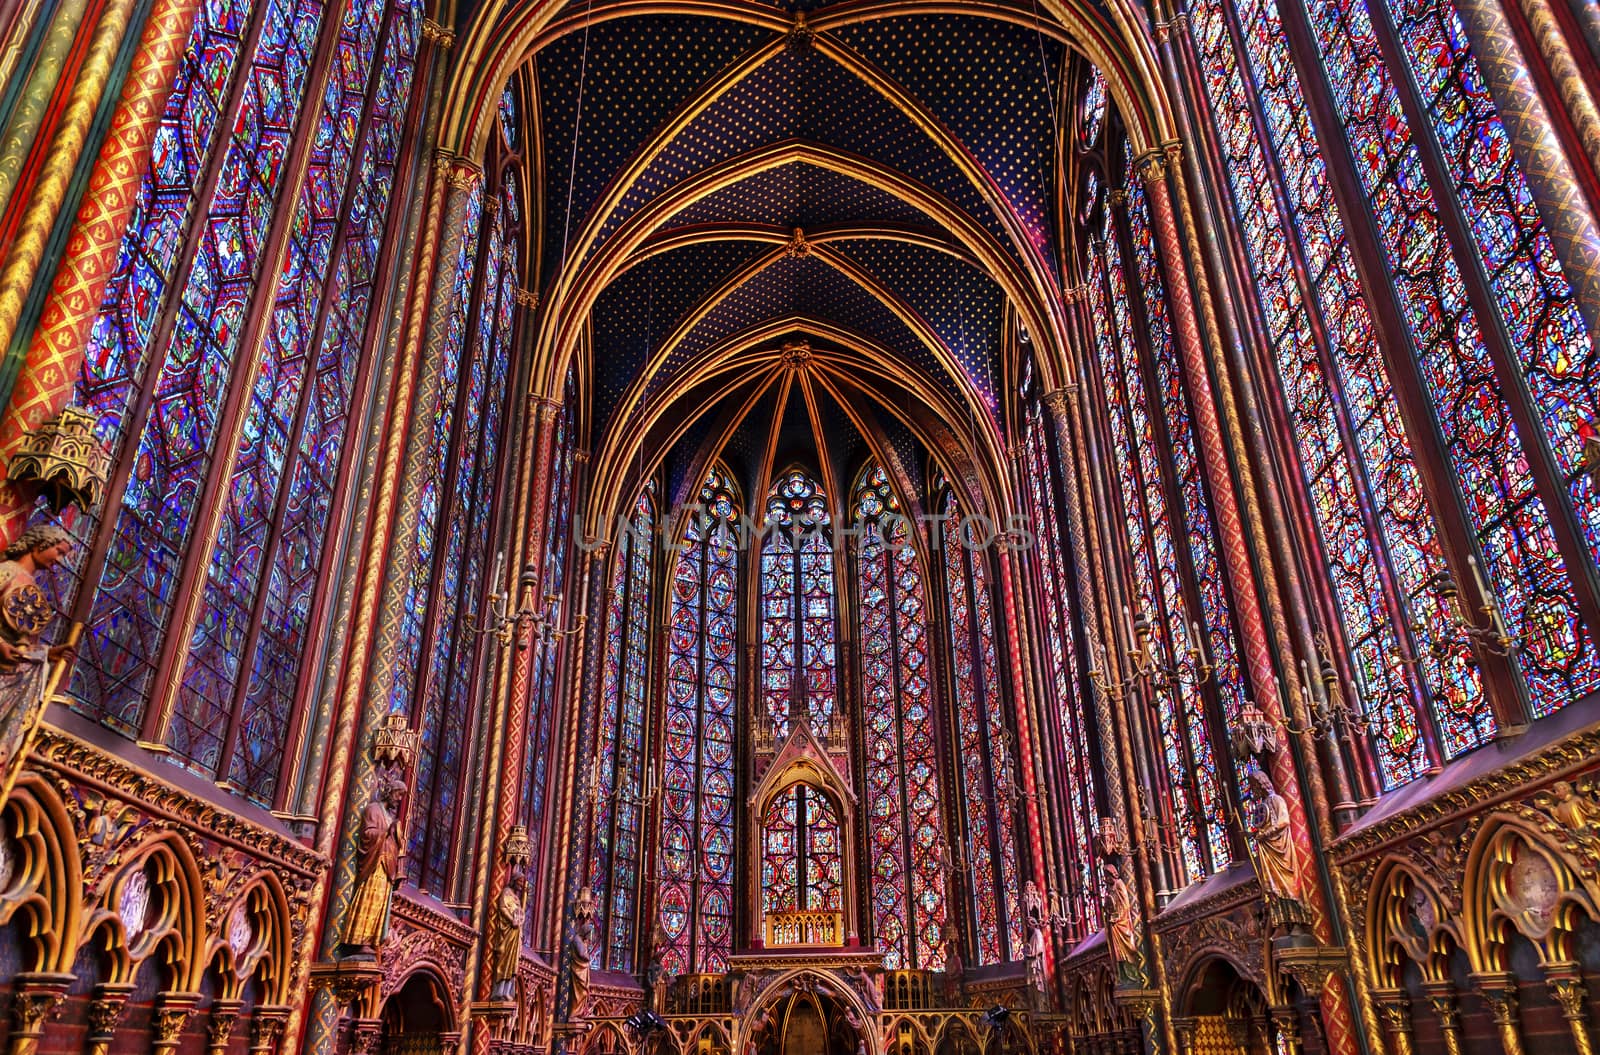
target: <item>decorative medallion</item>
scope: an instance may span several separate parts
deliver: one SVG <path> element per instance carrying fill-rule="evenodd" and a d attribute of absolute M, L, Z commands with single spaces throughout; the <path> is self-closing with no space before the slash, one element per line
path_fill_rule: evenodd
<path fill-rule="evenodd" d="M 242 957 L 249 948 L 255 938 L 253 922 L 243 902 L 235 906 L 230 915 L 227 926 L 227 944 L 236 957 Z"/>
<path fill-rule="evenodd" d="M 146 928 L 150 898 L 148 875 L 142 870 L 131 874 L 121 888 L 118 901 L 118 914 L 124 928 L 126 939 L 130 944 L 143 933 Z"/>
<path fill-rule="evenodd" d="M 0 617 L 17 636 L 24 638 L 35 638 L 44 631 L 53 616 L 53 612 L 41 589 L 36 584 L 28 583 L 7 592 L 0 602 Z"/>

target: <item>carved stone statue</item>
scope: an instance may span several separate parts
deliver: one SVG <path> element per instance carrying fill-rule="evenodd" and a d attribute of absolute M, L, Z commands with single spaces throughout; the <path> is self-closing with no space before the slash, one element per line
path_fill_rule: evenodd
<path fill-rule="evenodd" d="M 592 890 L 586 885 L 580 891 L 573 909 L 573 925 L 568 943 L 569 965 L 572 993 L 569 1017 L 572 1021 L 579 1021 L 589 993 L 591 972 L 596 951 L 597 929 L 594 920 L 596 906 Z"/>
<path fill-rule="evenodd" d="M 0 564 L 0 772 L 8 775 L 42 712 L 50 662 L 74 657 L 73 646 L 65 644 L 47 648 L 40 645 L 40 638 L 55 614 L 35 576 L 67 556 L 75 543 L 63 529 L 48 524 L 29 528 L 5 549 Z"/>
<path fill-rule="evenodd" d="M 1101 869 L 1104 888 L 1104 901 L 1103 906 L 1107 944 L 1119 978 L 1124 981 L 1137 981 L 1139 961 L 1135 928 L 1134 901 L 1131 891 L 1115 866 L 1109 862 L 1102 862 Z"/>
<path fill-rule="evenodd" d="M 1030 879 L 1025 885 L 1022 900 L 1027 936 L 1024 956 L 1030 988 L 1037 994 L 1042 994 L 1046 988 L 1045 970 L 1046 942 L 1044 927 L 1044 901 L 1035 882 Z"/>
<path fill-rule="evenodd" d="M 945 966 L 944 966 L 946 998 L 951 1006 L 960 1006 L 964 982 L 964 965 L 960 948 L 960 941 L 955 929 L 951 924 L 947 923 L 944 929 Z"/>
<path fill-rule="evenodd" d="M 1568 781 L 1558 781 L 1551 786 L 1549 811 L 1552 817 L 1565 828 L 1574 832 L 1589 830 L 1600 832 L 1600 807 L 1591 796 L 1585 794 Z"/>
<path fill-rule="evenodd" d="M 400 828 L 406 788 L 402 781 L 393 776 L 380 781 L 363 813 L 358 838 L 358 863 L 355 892 L 345 923 L 343 938 L 347 958 L 372 958 L 387 935 L 390 903 L 397 881 L 401 856 Z"/>
<path fill-rule="evenodd" d="M 508 876 L 495 905 L 489 939 L 489 949 L 491 972 L 491 1000 L 504 1001 L 514 999 L 520 957 L 521 933 L 524 917 L 522 889 L 526 881 L 518 871 L 512 870 Z"/>
<path fill-rule="evenodd" d="M 1300 870 L 1291 830 L 1288 805 L 1263 770 L 1255 769 L 1248 780 L 1260 796 L 1250 829 L 1256 849 L 1256 870 L 1273 925 L 1293 930 L 1306 922 L 1307 916 L 1303 902 Z"/>
<path fill-rule="evenodd" d="M 652 933 L 649 959 L 645 968 L 644 986 L 647 1008 L 661 1014 L 666 1013 L 667 990 L 673 979 L 672 972 L 665 962 L 672 943 L 670 935 L 663 924 L 658 921 Z"/>

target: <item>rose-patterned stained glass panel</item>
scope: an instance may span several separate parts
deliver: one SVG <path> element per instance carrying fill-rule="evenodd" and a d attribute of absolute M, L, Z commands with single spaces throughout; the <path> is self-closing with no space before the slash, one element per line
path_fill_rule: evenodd
<path fill-rule="evenodd" d="M 944 964 L 944 939 L 948 922 L 940 860 L 943 825 L 931 690 L 926 601 L 922 569 L 910 527 L 883 467 L 873 463 L 864 470 L 853 497 L 854 525 L 861 540 L 856 552 L 866 796 L 874 934 L 889 969 L 937 969 Z"/>
<path fill-rule="evenodd" d="M 787 735 L 793 721 L 806 718 L 820 735 L 828 734 L 836 707 L 836 589 L 831 541 L 832 535 L 827 499 L 816 480 L 801 469 L 792 469 L 780 475 L 772 485 L 765 503 L 766 522 L 771 525 L 763 540 L 761 572 L 761 625 L 760 660 L 762 703 L 778 739 Z M 797 695 L 803 697 L 805 714 L 797 713 Z"/>
<path fill-rule="evenodd" d="M 658 892 L 660 920 L 669 938 L 663 962 L 676 973 L 726 971 L 732 948 L 731 914 L 733 891 L 736 632 L 739 568 L 736 534 L 741 509 L 727 471 L 713 467 L 700 488 L 698 510 L 689 515 L 670 584 Z"/>
<path fill-rule="evenodd" d="M 641 844 L 641 802 L 645 780 L 643 735 L 648 691 L 650 618 L 655 592 L 655 540 L 658 521 L 653 480 L 639 494 L 615 556 L 606 622 L 606 648 L 593 767 L 583 778 L 593 782 L 595 793 L 594 827 L 590 850 L 589 881 L 595 897 L 605 965 L 609 970 L 632 970 Z"/>
<path fill-rule="evenodd" d="M 965 837 L 963 871 L 967 878 L 980 965 L 1015 960 L 1022 957 L 1019 874 L 1015 830 L 1015 807 L 1020 789 L 1012 736 L 1005 714 L 1005 699 L 1001 689 L 987 548 L 970 542 L 986 537 L 986 531 L 963 531 L 963 511 L 952 491 L 944 496 L 941 549 L 943 554 L 956 738 L 961 760 L 959 776 Z"/>

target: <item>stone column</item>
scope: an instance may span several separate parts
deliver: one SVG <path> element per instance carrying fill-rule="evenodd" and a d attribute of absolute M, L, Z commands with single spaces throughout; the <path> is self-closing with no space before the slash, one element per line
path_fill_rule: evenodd
<path fill-rule="evenodd" d="M 1500 1037 L 1504 1055 L 1525 1055 L 1519 1028 L 1516 979 L 1508 972 L 1484 972 L 1471 975 L 1472 980 L 1488 1005 Z"/>
<path fill-rule="evenodd" d="M 71 400 L 90 330 L 118 256 L 140 186 L 149 164 L 153 142 L 200 0 L 154 0 L 106 138 L 96 162 L 41 317 L 0 420 L 0 460 L 8 456 L 22 434 L 38 426 Z M 0 537 L 14 537 L 28 511 L 7 488 L 0 490 Z"/>
<path fill-rule="evenodd" d="M 125 1007 L 127 999 L 134 987 L 131 983 L 105 983 L 95 987 L 89 1010 L 89 1022 L 86 1040 L 86 1055 L 106 1055 Z"/>
<path fill-rule="evenodd" d="M 189 1018 L 193 1014 L 200 999 L 199 993 L 166 992 L 157 995 L 151 1021 L 151 1055 L 175 1055 L 181 1038 L 181 1033 Z"/>
<path fill-rule="evenodd" d="M 32 186 L 0 275 L 0 352 L 9 349 L 27 297 L 44 254 L 47 241 L 65 197 L 71 177 L 86 144 L 90 127 L 133 10 L 136 0 L 107 0 L 59 121 L 56 132 Z"/>
<path fill-rule="evenodd" d="M 1571 1030 L 1578 1055 L 1595 1055 L 1594 1043 L 1586 1017 L 1587 993 L 1580 966 L 1576 963 L 1567 961 L 1544 964 L 1547 985 Z"/>
<path fill-rule="evenodd" d="M 47 1023 L 58 1011 L 73 980 L 73 975 L 34 972 L 17 975 L 12 1000 L 12 1016 L 13 1024 L 8 1055 L 36 1055 Z"/>
<path fill-rule="evenodd" d="M 1562 269 L 1573 288 L 1592 341 L 1600 346 L 1600 228 L 1574 167 L 1522 53 L 1516 34 L 1498 0 L 1458 0 L 1456 5 L 1487 86 L 1506 129 L 1510 148 L 1523 172 Z"/>
<path fill-rule="evenodd" d="M 1454 985 L 1448 980 L 1422 982 L 1422 990 L 1438 1020 L 1446 1049 L 1447 1055 L 1462 1055 L 1459 1014 Z"/>
<path fill-rule="evenodd" d="M 1404 989 L 1374 989 L 1372 996 L 1387 1035 L 1392 1055 L 1414 1055 L 1413 1038 L 1408 999 Z"/>

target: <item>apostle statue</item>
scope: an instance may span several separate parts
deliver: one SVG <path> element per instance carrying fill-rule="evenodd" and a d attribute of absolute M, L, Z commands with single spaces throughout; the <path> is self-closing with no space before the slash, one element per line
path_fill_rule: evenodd
<path fill-rule="evenodd" d="M 670 935 L 663 924 L 658 920 L 652 933 L 649 959 L 645 968 L 644 986 L 647 1008 L 659 1014 L 666 1014 L 667 990 L 672 980 L 672 972 L 665 962 L 672 943 Z"/>
<path fill-rule="evenodd" d="M 494 1001 L 506 1001 L 514 999 L 520 956 L 522 927 L 524 919 L 522 891 L 526 881 L 519 870 L 511 869 L 496 902 L 491 923 L 489 946 L 491 973 L 491 986 L 490 999 Z"/>
<path fill-rule="evenodd" d="M 349 950 L 345 958 L 373 958 L 387 935 L 390 903 L 398 878 L 401 855 L 401 822 L 406 786 L 399 777 L 389 776 L 379 781 L 362 816 L 357 845 L 358 861 L 355 893 L 345 924 L 342 944 Z"/>
<path fill-rule="evenodd" d="M 1025 924 L 1027 929 L 1026 947 L 1024 956 L 1029 984 L 1036 997 L 1046 991 L 1045 965 L 1046 943 L 1044 927 L 1044 900 L 1035 882 L 1029 879 L 1025 886 L 1022 898 Z"/>
<path fill-rule="evenodd" d="M 596 951 L 597 929 L 594 920 L 596 909 L 594 894 L 586 884 L 580 891 L 573 909 L 573 924 L 568 942 L 569 966 L 572 994 L 569 1017 L 573 1021 L 580 1021 L 583 1006 L 589 993 L 591 972 Z"/>
<path fill-rule="evenodd" d="M 35 576 L 69 555 L 74 542 L 63 529 L 48 524 L 28 528 L 4 550 L 0 568 L 0 774 L 4 774 L 6 790 L 43 710 L 50 663 L 62 660 L 70 661 L 75 653 L 71 643 L 45 648 L 39 640 L 55 614 Z"/>
<path fill-rule="evenodd" d="M 1104 918 L 1107 944 L 1120 981 L 1137 982 L 1139 978 L 1139 957 L 1135 928 L 1134 900 L 1131 892 L 1114 863 L 1102 861 L 1102 880 L 1104 887 Z"/>
<path fill-rule="evenodd" d="M 1256 849 L 1255 864 L 1260 887 L 1267 903 L 1273 926 L 1293 932 L 1302 928 L 1308 919 L 1302 896 L 1301 876 L 1291 830 L 1288 805 L 1264 770 L 1258 768 L 1251 771 L 1248 782 L 1259 796 L 1249 828 Z"/>

